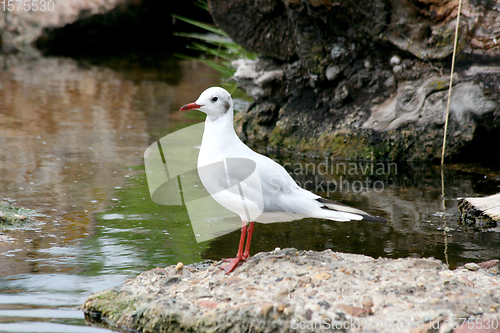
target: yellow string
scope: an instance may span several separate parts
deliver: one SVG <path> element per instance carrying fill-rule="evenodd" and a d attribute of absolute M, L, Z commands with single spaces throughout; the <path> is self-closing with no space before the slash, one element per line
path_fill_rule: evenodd
<path fill-rule="evenodd" d="M 444 161 L 446 142 L 447 130 L 448 126 L 449 114 L 449 110 L 451 97 L 453 78 L 454 69 L 455 65 L 455 60 L 458 41 L 459 26 L 462 0 L 460 0 L 459 3 L 457 17 L 457 21 L 455 35 L 454 46 L 453 50 L 451 70 L 449 88 L 447 105 L 445 122 L 444 133 L 441 161 L 441 165 L 444 165 Z"/>

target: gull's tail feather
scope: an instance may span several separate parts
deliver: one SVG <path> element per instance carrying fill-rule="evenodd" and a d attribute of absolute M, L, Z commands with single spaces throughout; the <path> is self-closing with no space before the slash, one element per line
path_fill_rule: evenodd
<path fill-rule="evenodd" d="M 373 216 L 361 210 L 344 205 L 331 200 L 326 199 L 322 198 L 318 198 L 317 201 L 324 205 L 322 209 L 341 212 L 349 213 L 358 215 L 362 217 L 362 220 L 372 222 L 387 222 L 388 220 L 382 217 L 377 216 Z"/>

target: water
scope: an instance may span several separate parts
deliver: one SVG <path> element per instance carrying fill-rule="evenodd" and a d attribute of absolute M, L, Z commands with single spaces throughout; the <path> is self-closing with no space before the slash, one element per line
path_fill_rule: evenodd
<path fill-rule="evenodd" d="M 143 155 L 146 148 L 153 142 L 169 133 L 204 120 L 198 112 L 183 113 L 177 112 L 182 105 L 195 100 L 201 91 L 220 82 L 216 72 L 197 62 L 168 59 L 145 66 L 134 60 L 121 59 L 98 64 L 64 58 L 45 58 L 21 61 L 15 58 L 2 58 L 5 70 L 0 73 L 0 199 L 39 211 L 43 216 L 37 219 L 41 222 L 28 230 L 13 230 L 0 233 L 0 332 L 107 332 L 104 328 L 88 327 L 78 308 L 91 293 L 115 286 L 147 269 L 174 264 L 180 261 L 186 264 L 234 256 L 240 234 L 237 230 L 209 241 L 197 243 L 185 208 L 178 206 L 159 206 L 151 201 L 144 174 Z M 453 267 L 471 261 L 477 262 L 499 257 L 500 241 L 498 230 L 487 232 L 467 232 L 458 226 L 457 197 L 486 195 L 498 192 L 500 183 L 499 170 L 473 165 L 451 165 L 444 169 L 431 165 L 420 165 L 301 159 L 274 155 L 301 185 L 322 195 L 390 219 L 389 223 L 379 224 L 364 222 L 340 223 L 315 219 L 267 225 L 257 224 L 252 241 L 252 253 L 286 247 L 319 250 L 325 249 L 387 257 L 437 257 Z"/>

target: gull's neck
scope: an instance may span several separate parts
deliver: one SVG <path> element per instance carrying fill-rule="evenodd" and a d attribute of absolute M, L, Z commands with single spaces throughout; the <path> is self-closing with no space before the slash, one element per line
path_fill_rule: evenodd
<path fill-rule="evenodd" d="M 200 150 L 200 157 L 203 156 L 205 160 L 209 160 L 227 157 L 233 153 L 234 151 L 241 150 L 243 144 L 235 132 L 233 122 L 233 110 L 231 107 L 226 113 L 218 117 L 207 116 Z"/>
<path fill-rule="evenodd" d="M 219 116 L 207 116 L 205 123 L 205 134 L 221 138 L 225 140 L 229 139 L 232 137 L 237 137 L 234 129 L 233 120 L 233 108 L 231 107 L 227 112 Z"/>

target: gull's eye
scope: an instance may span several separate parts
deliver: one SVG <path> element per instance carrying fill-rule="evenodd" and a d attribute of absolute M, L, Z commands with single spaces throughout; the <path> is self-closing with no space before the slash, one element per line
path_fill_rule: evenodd
<path fill-rule="evenodd" d="M 211 101 L 212 99 L 212 102 L 215 102 L 219 99 L 217 98 L 219 97 L 216 96 L 212 97 Z"/>

